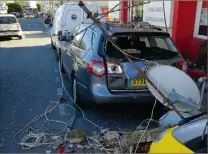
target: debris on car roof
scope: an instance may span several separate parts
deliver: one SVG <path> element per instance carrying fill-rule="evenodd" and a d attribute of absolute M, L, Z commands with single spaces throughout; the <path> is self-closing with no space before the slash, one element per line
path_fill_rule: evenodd
<path fill-rule="evenodd" d="M 125 28 L 132 29 L 142 30 L 143 29 L 152 31 L 151 30 L 163 31 L 162 30 L 162 29 L 158 27 L 152 25 L 147 22 L 131 22 L 126 24 L 116 23 L 111 23 L 110 26 L 114 28 L 118 27 L 122 28 L 121 27 Z"/>

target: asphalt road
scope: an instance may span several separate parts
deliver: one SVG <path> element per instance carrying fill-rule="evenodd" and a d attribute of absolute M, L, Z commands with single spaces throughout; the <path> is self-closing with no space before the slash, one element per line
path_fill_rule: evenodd
<path fill-rule="evenodd" d="M 42 19 L 22 19 L 19 21 L 24 32 L 23 40 L 17 40 L 1 41 L 0 44 L 0 120 L 0 152 L 8 153 L 17 152 L 47 152 L 45 151 L 51 147 L 44 146 L 27 150 L 22 149 L 22 147 L 14 142 L 14 135 L 35 117 L 44 113 L 47 107 L 59 98 L 61 94 L 61 82 L 59 74 L 58 63 L 56 59 L 54 51 L 50 48 L 50 40 L 48 30 L 44 25 Z M 111 105 L 99 107 L 100 106 L 91 105 L 87 108 L 83 109 L 85 118 L 104 128 L 109 128 L 113 130 L 133 130 L 145 119 L 150 117 L 153 102 L 146 104 L 141 104 L 127 105 L 121 105 L 113 106 Z M 66 101 L 54 109 L 47 117 L 51 120 L 61 120 L 70 125 L 73 116 L 77 116 L 73 128 L 85 130 L 88 134 L 92 134 L 100 130 L 89 122 L 83 119 L 83 114 L 76 108 L 72 109 L 69 105 L 74 107 L 68 96 L 63 92 L 63 96 Z M 48 132 L 57 134 L 65 128 L 64 124 L 47 121 L 44 117 L 29 126 L 41 132 Z M 71 93 L 71 82 L 70 78 L 67 74 L 63 74 L 64 82 L 70 95 Z M 164 113 L 164 109 L 159 103 L 155 110 L 154 118 L 159 118 Z M 23 137 L 28 134 L 29 127 L 26 127 L 23 132 L 17 135 L 17 141 L 20 142 Z"/>

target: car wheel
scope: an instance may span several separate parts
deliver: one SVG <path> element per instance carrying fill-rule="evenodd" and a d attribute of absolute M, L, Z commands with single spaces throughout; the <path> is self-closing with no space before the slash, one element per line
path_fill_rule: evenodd
<path fill-rule="evenodd" d="M 54 51 L 56 48 L 53 43 L 51 38 L 51 47 Z"/>
<path fill-rule="evenodd" d="M 23 37 L 22 36 L 18 36 L 18 39 L 21 40 L 22 40 Z"/>
<path fill-rule="evenodd" d="M 77 89 L 77 82 L 75 77 L 73 77 L 72 82 L 72 98 L 74 102 L 74 104 L 79 105 L 77 106 L 82 106 L 82 104 L 80 98 L 78 98 Z"/>
<path fill-rule="evenodd" d="M 61 52 L 59 48 L 56 50 L 55 49 L 56 59 L 59 63 L 60 59 L 60 56 Z"/>
<path fill-rule="evenodd" d="M 64 65 L 62 59 L 61 60 L 61 55 L 59 55 L 59 63 L 60 61 L 59 65 L 60 63 L 60 68 L 62 73 L 65 73 Z"/>

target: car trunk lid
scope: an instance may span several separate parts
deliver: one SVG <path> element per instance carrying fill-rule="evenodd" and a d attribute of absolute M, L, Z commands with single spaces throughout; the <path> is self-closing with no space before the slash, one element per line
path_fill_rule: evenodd
<path fill-rule="evenodd" d="M 141 75 L 129 61 L 125 59 L 121 52 L 114 48 L 110 42 L 107 42 L 105 59 L 107 70 L 107 81 L 108 87 L 110 91 L 130 92 L 135 91 L 135 92 L 140 91 L 147 91 L 146 80 L 144 76 Z M 129 55 L 134 62 L 142 71 L 146 72 L 152 67 L 158 64 L 172 65 L 183 59 L 180 56 L 177 51 L 169 51 L 167 49 L 159 48 L 156 41 L 149 42 L 152 38 L 143 37 L 143 36 L 139 38 L 140 44 L 138 40 L 133 44 L 131 39 L 127 39 L 127 36 L 125 36 L 122 41 L 114 38 L 117 44 L 122 48 L 125 53 Z M 161 45 L 163 43 L 171 40 L 160 42 L 160 46 L 174 46 L 171 44 Z M 170 39 L 168 38 L 162 38 L 163 39 Z M 150 46 L 154 44 L 154 47 Z M 173 50 L 173 47 L 170 48 Z M 126 37 L 126 41 L 124 38 Z"/>

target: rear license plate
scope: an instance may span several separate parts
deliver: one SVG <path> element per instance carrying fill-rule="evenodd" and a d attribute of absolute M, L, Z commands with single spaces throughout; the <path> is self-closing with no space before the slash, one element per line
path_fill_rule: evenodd
<path fill-rule="evenodd" d="M 134 87 L 142 86 L 146 86 L 146 79 L 144 78 L 138 78 L 136 79 L 132 79 L 131 82 L 131 86 Z"/>

